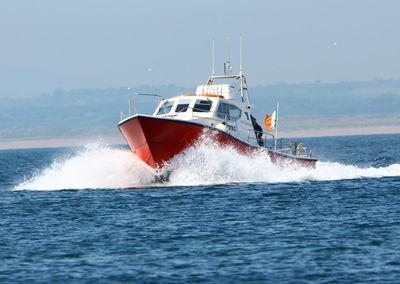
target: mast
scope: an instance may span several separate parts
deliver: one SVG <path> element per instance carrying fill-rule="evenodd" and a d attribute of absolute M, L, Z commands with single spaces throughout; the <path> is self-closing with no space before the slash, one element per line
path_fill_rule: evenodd
<path fill-rule="evenodd" d="M 206 85 L 212 85 L 215 80 L 224 79 L 235 79 L 239 81 L 240 89 L 240 94 L 242 103 L 247 103 L 247 108 L 250 109 L 250 102 L 247 85 L 246 78 L 243 71 L 242 52 L 242 36 L 240 36 L 240 69 L 238 74 L 232 74 L 232 65 L 230 62 L 231 53 L 230 46 L 230 39 L 231 38 L 227 37 L 227 41 L 228 45 L 227 52 L 228 53 L 227 60 L 224 64 L 224 75 L 215 75 L 215 63 L 214 65 L 215 57 L 215 41 L 213 38 L 212 45 L 212 74 L 208 79 Z"/>

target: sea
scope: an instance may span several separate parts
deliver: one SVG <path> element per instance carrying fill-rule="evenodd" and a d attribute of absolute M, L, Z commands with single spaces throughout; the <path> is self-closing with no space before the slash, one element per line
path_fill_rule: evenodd
<path fill-rule="evenodd" d="M 7 283 L 400 283 L 400 135 L 376 135 L 301 139 L 319 160 L 315 169 L 307 169 L 290 166 L 280 167 L 273 165 L 265 153 L 261 152 L 246 156 L 229 147 L 221 147 L 209 141 L 188 149 L 168 164 L 168 180 L 156 179 L 163 169 L 155 171 L 133 156 L 126 146 L 107 146 L 100 143 L 83 147 L 4 150 L 0 151 L 0 283 Z"/>

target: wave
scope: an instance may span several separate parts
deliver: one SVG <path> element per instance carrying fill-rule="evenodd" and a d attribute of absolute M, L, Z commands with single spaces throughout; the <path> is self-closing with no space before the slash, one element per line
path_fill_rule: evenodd
<path fill-rule="evenodd" d="M 393 176 L 400 176 L 400 164 L 394 164 L 384 167 L 377 167 L 361 168 L 356 166 L 343 164 L 335 162 L 317 162 L 316 169 L 309 169 L 301 167 L 292 166 L 280 167 L 273 164 L 265 151 L 261 151 L 250 156 L 238 153 L 233 147 L 221 147 L 207 141 L 196 147 L 192 147 L 188 149 L 171 162 L 171 168 L 170 185 L 190 185 L 232 183 L 251 183 L 255 182 L 274 183 L 313 181 L 327 181 L 347 179 L 368 178 L 375 178 Z"/>
<path fill-rule="evenodd" d="M 149 167 L 127 150 L 96 145 L 89 145 L 83 150 L 76 153 L 71 157 L 57 159 L 48 167 L 34 175 L 33 177 L 15 187 L 16 190 L 26 189 L 41 190 L 82 189 L 97 188 L 124 188 L 132 186 L 150 184 L 154 179 L 154 170 Z"/>
<path fill-rule="evenodd" d="M 210 141 L 202 141 L 198 146 L 189 148 L 169 162 L 161 171 L 170 173 L 168 181 L 161 186 L 191 186 L 211 184 L 240 183 L 278 183 L 312 181 L 325 181 L 364 178 L 375 178 L 393 176 L 400 176 L 400 164 L 396 163 L 385 167 L 373 167 L 363 168 L 352 165 L 346 165 L 335 162 L 317 162 L 316 169 L 308 169 L 297 167 L 287 167 L 283 168 L 273 165 L 266 152 L 261 151 L 250 156 L 239 153 L 232 147 L 223 147 L 216 145 Z M 151 168 L 137 158 L 128 150 L 96 145 L 87 147 L 82 151 L 77 152 L 71 157 L 56 160 L 48 167 L 36 174 L 31 178 L 15 187 L 16 190 L 28 189 L 37 190 L 79 189 L 112 188 L 122 188 L 156 186 L 155 178 L 160 172 Z"/>

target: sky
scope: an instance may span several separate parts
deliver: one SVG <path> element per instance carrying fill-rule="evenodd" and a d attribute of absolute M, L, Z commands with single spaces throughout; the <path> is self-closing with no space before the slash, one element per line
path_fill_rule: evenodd
<path fill-rule="evenodd" d="M 215 39 L 215 64 L 217 73 L 222 72 L 223 62 L 230 57 L 236 72 L 239 66 L 239 37 L 243 38 L 243 66 L 250 85 L 262 85 L 280 82 L 294 83 L 319 81 L 328 82 L 381 79 L 400 79 L 400 16 L 400 1 L 391 0 L 281 0 L 277 1 L 261 0 L 167 0 L 130 1 L 126 0 L 59 0 L 0 0 L 0 97 L 31 97 L 52 92 L 56 89 L 105 88 L 133 87 L 144 85 L 158 86 L 169 84 L 193 87 L 206 81 L 211 72 L 212 39 Z"/>

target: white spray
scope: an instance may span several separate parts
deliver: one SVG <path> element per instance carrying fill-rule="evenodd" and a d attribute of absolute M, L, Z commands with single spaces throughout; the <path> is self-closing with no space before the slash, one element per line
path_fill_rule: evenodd
<path fill-rule="evenodd" d="M 251 156 L 239 153 L 231 147 L 222 147 L 204 139 L 200 144 L 189 148 L 181 154 L 177 156 L 166 166 L 166 170 L 171 172 L 169 179 L 163 186 L 173 186 L 180 185 L 193 186 L 197 185 L 250 182 L 276 183 L 287 182 L 318 181 L 363 178 L 374 178 L 390 176 L 400 176 L 400 164 L 394 164 L 386 167 L 376 168 L 364 168 L 332 162 L 318 162 L 316 169 L 310 169 L 290 167 L 281 168 L 274 165 L 263 150 Z M 47 168 L 16 187 L 15 189 L 52 190 L 63 189 L 144 187 L 154 185 L 154 179 L 156 172 L 137 158 L 128 150 L 108 147 L 91 146 L 82 151 L 78 152 L 72 157 L 56 161 Z"/>

